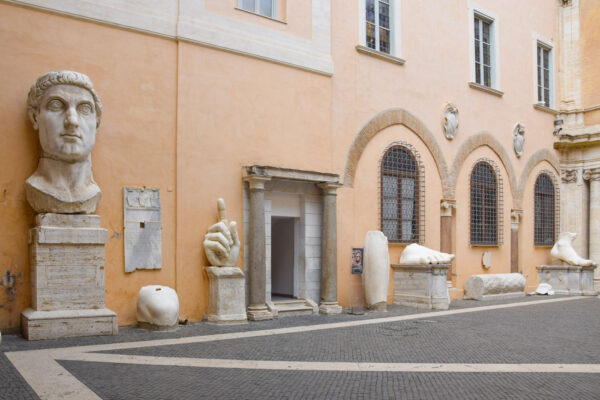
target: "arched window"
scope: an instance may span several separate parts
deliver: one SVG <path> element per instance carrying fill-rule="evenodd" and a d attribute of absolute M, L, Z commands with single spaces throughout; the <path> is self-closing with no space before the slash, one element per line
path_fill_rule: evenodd
<path fill-rule="evenodd" d="M 534 195 L 534 245 L 539 246 L 552 246 L 556 240 L 556 226 L 555 213 L 556 209 L 555 188 L 552 177 L 547 173 L 543 172 L 536 179 Z"/>
<path fill-rule="evenodd" d="M 470 181 L 471 214 L 470 229 L 471 245 L 497 245 L 502 244 L 502 201 L 501 180 L 491 160 L 482 160 L 477 162 L 473 168 Z"/>
<path fill-rule="evenodd" d="M 381 229 L 390 242 L 410 243 L 422 241 L 424 231 L 423 226 L 424 213 L 422 188 L 423 182 L 423 170 L 417 153 L 408 145 L 403 145 L 394 144 L 387 149 L 381 161 L 381 188 Z"/>

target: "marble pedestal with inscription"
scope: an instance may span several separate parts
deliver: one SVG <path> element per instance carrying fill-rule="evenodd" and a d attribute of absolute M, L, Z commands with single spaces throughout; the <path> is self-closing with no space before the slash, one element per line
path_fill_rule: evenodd
<path fill-rule="evenodd" d="M 561 265 L 542 265 L 537 267 L 538 271 L 539 283 L 547 283 L 551 285 L 557 295 L 573 295 L 577 296 L 582 295 L 596 296 L 598 293 L 593 286 L 593 277 L 596 266 L 583 266 Z"/>
<path fill-rule="evenodd" d="M 446 310 L 449 308 L 450 300 L 448 292 L 446 278 L 450 264 L 391 264 L 394 271 L 394 304 L 409 306 L 424 309 L 433 309 Z"/>
<path fill-rule="evenodd" d="M 32 306 L 21 313 L 21 325 L 23 336 L 29 340 L 49 339 L 80 336 L 117 335 L 117 314 L 105 307 L 105 247 L 108 232 L 100 227 L 100 217 L 96 215 L 75 215 L 47 213 L 36 215 L 36 227 L 29 231 Z"/>
<path fill-rule="evenodd" d="M 209 307 L 208 322 L 218 324 L 230 324 L 247 323 L 247 318 L 245 300 L 245 276 L 241 269 L 236 267 L 218 267 L 212 266 L 206 268 L 210 283 Z"/>

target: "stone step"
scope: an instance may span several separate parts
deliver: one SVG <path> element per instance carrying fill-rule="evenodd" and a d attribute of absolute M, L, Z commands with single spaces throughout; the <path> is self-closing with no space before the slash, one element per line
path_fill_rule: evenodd
<path fill-rule="evenodd" d="M 302 315 L 310 315 L 314 313 L 314 308 L 306 300 L 302 299 L 294 300 L 277 301 L 273 303 L 278 312 L 279 317 Z"/>

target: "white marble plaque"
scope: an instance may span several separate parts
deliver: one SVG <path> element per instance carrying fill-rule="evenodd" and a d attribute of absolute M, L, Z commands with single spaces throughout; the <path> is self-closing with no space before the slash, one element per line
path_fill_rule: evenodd
<path fill-rule="evenodd" d="M 160 269 L 162 265 L 162 235 L 160 193 L 158 188 L 142 188 L 124 187 L 124 234 L 125 272 L 132 272 L 138 269 Z"/>

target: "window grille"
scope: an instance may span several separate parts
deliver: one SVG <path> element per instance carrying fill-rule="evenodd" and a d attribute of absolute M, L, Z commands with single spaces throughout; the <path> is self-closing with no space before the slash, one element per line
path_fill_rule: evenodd
<path fill-rule="evenodd" d="M 555 243 L 557 238 L 558 218 L 558 204 L 557 197 L 558 197 L 556 181 L 551 171 L 542 171 L 538 176 L 535 183 L 534 196 L 534 246 L 551 246 Z"/>
<path fill-rule="evenodd" d="M 390 54 L 391 52 L 391 25 L 390 21 L 391 9 L 391 0 L 366 0 L 366 43 L 369 48 Z"/>
<path fill-rule="evenodd" d="M 471 218 L 470 225 L 470 231 L 471 245 L 480 246 L 495 246 L 503 244 L 503 186 L 500 173 L 494 162 L 488 159 L 480 159 L 475 164 L 472 170 L 470 181 L 470 214 Z"/>
<path fill-rule="evenodd" d="M 389 242 L 404 243 L 423 243 L 425 230 L 425 209 L 424 204 L 425 194 L 424 190 L 425 186 L 424 169 L 419 153 L 409 144 L 402 142 L 395 142 L 387 148 L 380 162 L 380 225 Z"/>

